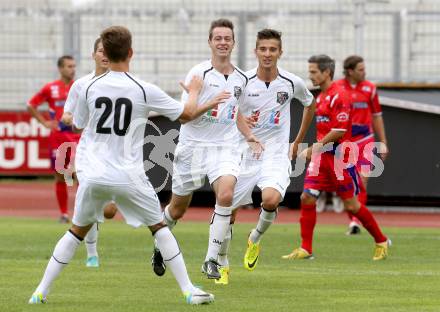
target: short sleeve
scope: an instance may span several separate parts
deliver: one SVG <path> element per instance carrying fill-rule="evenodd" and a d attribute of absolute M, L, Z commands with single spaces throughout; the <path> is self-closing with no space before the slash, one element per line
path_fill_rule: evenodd
<path fill-rule="evenodd" d="M 33 107 L 37 107 L 46 102 L 48 102 L 50 93 L 49 85 L 47 84 L 40 90 L 29 100 L 28 105 Z"/>
<path fill-rule="evenodd" d="M 147 103 L 149 110 L 153 111 L 168 118 L 173 121 L 178 119 L 181 115 L 184 109 L 184 105 L 180 102 L 179 102 L 172 98 L 157 86 L 150 84 L 146 87 L 147 93 Z"/>
<path fill-rule="evenodd" d="M 332 130 L 346 131 L 350 129 L 350 119 L 351 107 L 350 103 L 343 93 L 337 93 L 333 98 L 331 104 L 330 103 L 331 108 L 331 112 L 332 112 L 330 121 L 332 126 Z"/>
<path fill-rule="evenodd" d="M 303 106 L 307 106 L 311 105 L 314 99 L 313 95 L 312 94 L 308 89 L 306 86 L 305 82 L 301 79 L 297 79 L 295 84 L 294 87 L 294 93 L 293 97 L 297 99 Z"/>
<path fill-rule="evenodd" d="M 75 112 L 76 106 L 78 100 L 79 94 L 81 87 L 81 83 L 80 85 L 79 80 L 78 80 L 74 82 L 69 91 L 67 99 L 65 103 L 64 110 L 64 112 L 73 113 Z"/>
<path fill-rule="evenodd" d="M 74 109 L 73 122 L 74 126 L 78 129 L 83 129 L 87 126 L 89 119 L 89 108 L 87 104 L 86 95 L 86 90 L 85 88 L 81 88 L 76 103 L 76 109 Z"/>
<path fill-rule="evenodd" d="M 370 108 L 373 115 L 374 116 L 378 116 L 382 115 L 382 109 L 380 104 L 376 86 L 373 86 L 372 88 L 372 92 L 370 102 Z"/>

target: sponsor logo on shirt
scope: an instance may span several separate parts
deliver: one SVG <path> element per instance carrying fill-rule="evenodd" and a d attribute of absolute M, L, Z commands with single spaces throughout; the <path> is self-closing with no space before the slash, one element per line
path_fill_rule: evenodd
<path fill-rule="evenodd" d="M 219 85 L 211 83 L 210 82 L 209 86 L 212 87 L 218 88 L 219 86 Z"/>
<path fill-rule="evenodd" d="M 279 125 L 280 119 L 280 111 L 278 111 L 272 110 L 269 120 L 269 123 L 273 125 Z"/>
<path fill-rule="evenodd" d="M 257 93 L 249 93 L 248 96 L 251 97 L 259 97 L 259 94 Z"/>
<path fill-rule="evenodd" d="M 260 111 L 258 110 L 252 110 L 251 116 L 250 116 L 252 121 L 257 123 L 259 121 Z"/>
<path fill-rule="evenodd" d="M 65 101 L 63 100 L 59 100 L 61 101 L 55 101 L 55 106 L 58 107 L 64 107 L 65 103 Z"/>
<path fill-rule="evenodd" d="M 51 96 L 52 98 L 56 98 L 60 97 L 59 89 L 58 85 L 53 85 L 51 86 L 50 87 L 51 92 Z"/>
<path fill-rule="evenodd" d="M 286 92 L 277 92 L 277 103 L 280 103 L 278 104 L 283 105 L 288 99 L 288 93 Z"/>
<path fill-rule="evenodd" d="M 216 106 L 215 107 L 211 109 L 206 112 L 207 116 L 215 118 L 219 117 L 218 116 L 218 105 Z"/>
<path fill-rule="evenodd" d="M 232 105 L 231 104 L 228 108 L 228 119 L 234 119 L 236 114 L 236 108 L 237 110 L 236 106 Z"/>
<path fill-rule="evenodd" d="M 316 122 L 319 123 L 329 122 L 330 121 L 329 117 L 325 116 L 316 116 Z"/>
<path fill-rule="evenodd" d="M 350 118 L 349 117 L 348 113 L 342 112 L 340 113 L 336 116 L 337 121 L 341 122 L 345 122 L 346 121 Z"/>
<path fill-rule="evenodd" d="M 353 104 L 353 108 L 360 109 L 366 109 L 368 108 L 368 104 L 365 102 L 354 102 Z"/>
<path fill-rule="evenodd" d="M 234 97 L 238 100 L 242 93 L 242 91 L 241 87 L 237 86 L 234 86 Z"/>

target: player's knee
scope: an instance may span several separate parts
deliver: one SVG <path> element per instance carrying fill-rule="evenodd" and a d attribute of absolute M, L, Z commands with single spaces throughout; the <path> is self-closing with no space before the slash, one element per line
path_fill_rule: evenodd
<path fill-rule="evenodd" d="M 105 206 L 104 211 L 104 217 L 107 219 L 112 219 L 115 215 L 117 211 L 117 207 L 115 203 L 109 203 L 109 204 Z"/>
<path fill-rule="evenodd" d="M 186 211 L 186 206 L 182 205 L 176 205 L 174 206 L 169 208 L 169 213 L 171 217 L 173 220 L 177 220 L 181 218 L 182 218 Z"/>
<path fill-rule="evenodd" d="M 300 197 L 302 205 L 303 204 L 305 204 L 310 205 L 315 203 L 316 202 L 316 198 L 305 192 L 303 192 Z"/>
<path fill-rule="evenodd" d="M 351 200 L 349 201 L 344 201 L 344 209 L 349 212 L 352 213 L 357 213 L 359 211 L 360 207 L 360 205 L 358 201 L 356 200 Z"/>
<path fill-rule="evenodd" d="M 217 202 L 219 205 L 227 207 L 231 205 L 232 204 L 233 196 L 233 191 L 231 190 L 224 190 L 220 192 L 219 192 L 217 196 Z"/>
<path fill-rule="evenodd" d="M 273 211 L 277 209 L 279 202 L 278 198 L 276 197 L 272 197 L 268 198 L 265 198 L 262 203 L 262 207 L 266 210 Z"/>

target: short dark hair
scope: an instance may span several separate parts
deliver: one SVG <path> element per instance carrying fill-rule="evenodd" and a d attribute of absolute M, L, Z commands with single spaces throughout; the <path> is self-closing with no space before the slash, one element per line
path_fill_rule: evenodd
<path fill-rule="evenodd" d="M 351 55 L 344 60 L 343 67 L 343 72 L 346 77 L 348 74 L 348 70 L 353 70 L 356 68 L 357 64 L 364 62 L 364 60 L 361 56 L 357 55 Z"/>
<path fill-rule="evenodd" d="M 125 61 L 128 57 L 132 44 L 132 37 L 130 31 L 126 27 L 122 26 L 112 26 L 103 30 L 100 36 L 103 46 L 105 54 L 110 62 L 118 62 Z"/>
<path fill-rule="evenodd" d="M 211 22 L 210 28 L 209 31 L 209 40 L 213 39 L 212 38 L 214 28 L 221 27 L 230 28 L 232 32 L 233 39 L 235 40 L 234 35 L 234 27 L 233 23 L 229 19 L 221 18 Z"/>
<path fill-rule="evenodd" d="M 309 63 L 316 63 L 318 67 L 318 69 L 322 72 L 329 69 L 330 73 L 331 79 L 333 79 L 335 70 L 335 61 L 327 55 L 322 54 L 320 55 L 315 55 L 311 56 L 308 60 Z"/>
<path fill-rule="evenodd" d="M 59 57 L 57 61 L 57 66 L 58 68 L 62 68 L 64 65 L 64 61 L 67 60 L 74 60 L 74 57 L 70 55 L 64 55 L 60 57 Z"/>
<path fill-rule="evenodd" d="M 101 37 L 99 37 L 95 40 L 94 45 L 94 53 L 96 53 L 98 48 L 99 43 L 100 43 L 102 42 Z"/>
<path fill-rule="evenodd" d="M 256 47 L 258 47 L 258 44 L 259 40 L 271 39 L 275 39 L 279 41 L 280 49 L 282 48 L 282 41 L 281 39 L 282 33 L 276 30 L 267 28 L 262 30 L 257 33 Z"/>

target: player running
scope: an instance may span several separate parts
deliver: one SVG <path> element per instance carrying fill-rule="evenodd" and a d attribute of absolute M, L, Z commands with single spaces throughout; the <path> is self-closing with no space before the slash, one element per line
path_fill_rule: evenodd
<path fill-rule="evenodd" d="M 290 183 L 291 163 L 289 158 L 296 157 L 298 146 L 303 140 L 314 116 L 315 105 L 313 97 L 307 88 L 303 80 L 297 76 L 280 68 L 277 63 L 283 53 L 281 33 L 272 29 L 262 29 L 257 35 L 255 52 L 258 62 L 258 67 L 246 73 L 249 78 L 248 84 L 245 90 L 245 97 L 240 107 L 239 118 L 248 118 L 253 125 L 252 130 L 243 122 L 237 123 L 246 141 L 257 141 L 264 145 L 264 151 L 256 154 L 254 149 L 249 148 L 244 152 L 237 183 L 234 194 L 233 209 L 252 203 L 252 192 L 255 186 L 259 187 L 262 193 L 261 211 L 257 225 L 251 232 L 248 239 L 248 246 L 243 260 L 245 268 L 250 271 L 255 269 L 259 259 L 261 238 L 275 220 L 279 203 L 283 200 L 287 188 Z M 217 258 L 220 268 L 221 278 L 215 281 L 219 284 L 229 284 L 229 264 L 227 255 L 232 234 L 232 228 L 237 210 L 234 210 L 234 214 Z M 291 115 L 290 111 L 291 105 L 304 105 L 303 117 L 300 129 L 293 143 L 289 154 L 289 143 Z"/>
<path fill-rule="evenodd" d="M 73 257 L 77 248 L 95 222 L 103 222 L 103 208 L 109 197 L 113 196 L 120 212 L 128 224 L 137 227 L 143 225 L 148 226 L 166 263 L 170 268 L 180 287 L 188 304 L 208 303 L 214 301 L 214 296 L 195 287 L 189 279 L 181 251 L 176 240 L 164 222 L 158 198 L 143 168 L 143 140 L 146 122 L 149 111 L 155 111 L 173 120 L 189 121 L 196 117 L 198 95 L 203 85 L 201 79 L 194 77 L 188 85 L 189 94 L 185 105 L 174 100 L 157 87 L 138 79 L 129 73 L 129 65 L 133 52 L 131 45 L 131 33 L 125 27 L 115 26 L 106 29 L 100 34 L 105 53 L 109 61 L 109 71 L 91 81 L 81 90 L 73 120 L 74 126 L 78 129 L 85 129 L 78 150 L 77 174 L 80 182 L 75 201 L 75 209 L 71 227 L 57 243 L 42 280 L 29 301 L 30 304 L 45 303 L 51 284 Z M 219 96 L 205 105 L 208 109 L 222 103 L 224 96 Z M 83 142 L 88 142 L 82 149 Z"/>
<path fill-rule="evenodd" d="M 209 278 L 219 278 L 218 266 L 216 260 L 223 239 L 229 227 L 234 189 L 239 172 L 241 153 L 237 148 L 239 141 L 239 134 L 236 124 L 236 120 L 239 104 L 243 98 L 243 92 L 248 80 L 245 74 L 231 63 L 231 54 L 235 44 L 233 23 L 226 19 L 219 19 L 212 22 L 210 27 L 208 43 L 211 50 L 211 59 L 194 66 L 186 76 L 186 84 L 195 76 L 203 78 L 203 88 L 199 98 L 201 102 L 209 100 L 221 90 L 227 90 L 233 95 L 225 104 L 211 109 L 192 122 L 188 122 L 181 127 L 179 141 L 175 151 L 172 181 L 172 197 L 170 203 L 165 207 L 164 218 L 169 227 L 173 228 L 176 223 L 185 213 L 191 201 L 193 192 L 202 187 L 206 176 L 216 196 L 216 203 L 210 226 L 210 250 L 205 259 L 202 270 Z M 153 271 L 160 276 L 164 274 L 166 268 L 159 250 L 155 249 L 152 259 Z M 187 92 L 183 92 L 182 101 L 186 101 L 188 96 Z"/>

